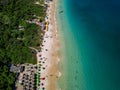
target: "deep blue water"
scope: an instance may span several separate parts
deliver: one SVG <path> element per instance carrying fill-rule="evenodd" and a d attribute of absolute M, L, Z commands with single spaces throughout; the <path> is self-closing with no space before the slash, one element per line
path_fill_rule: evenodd
<path fill-rule="evenodd" d="M 65 0 L 65 4 L 67 19 L 69 23 L 68 23 L 71 29 L 71 31 L 75 37 L 76 42 L 79 47 L 78 48 L 79 51 L 81 55 L 81 59 L 78 61 L 82 62 L 82 64 L 84 75 L 85 82 L 86 84 L 84 89 L 81 90 L 85 90 L 120 90 L 120 0 Z M 82 81 L 82 79 L 80 84 L 80 79 L 76 80 L 76 81 L 78 85 L 76 86 L 81 86 Z M 77 88 L 76 90 L 80 90 L 82 89 Z M 68 90 L 72 90 L 74 89 L 70 89 Z"/>

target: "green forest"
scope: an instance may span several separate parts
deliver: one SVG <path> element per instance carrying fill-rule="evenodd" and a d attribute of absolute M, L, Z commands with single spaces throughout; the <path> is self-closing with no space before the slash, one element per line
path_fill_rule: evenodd
<path fill-rule="evenodd" d="M 40 17 L 40 21 L 43 21 L 45 17 L 46 13 L 46 6 L 43 1 L 44 0 L 40 0 L 40 5 L 36 5 L 35 2 L 39 0 L 0 0 L 0 90 L 12 90 L 15 80 L 15 74 L 10 72 L 9 73 L 9 69 L 8 65 L 15 64 L 30 63 L 35 64 L 36 62 L 36 58 L 35 51 L 30 49 L 29 47 L 33 47 L 39 49 L 41 48 L 39 47 L 42 41 L 42 32 L 44 35 L 44 33 L 41 29 L 40 31 L 40 27 L 35 24 L 31 24 L 26 22 L 26 20 L 31 20 L 37 18 L 34 16 L 38 16 Z M 20 26 L 24 27 L 24 30 L 19 30 Z"/>

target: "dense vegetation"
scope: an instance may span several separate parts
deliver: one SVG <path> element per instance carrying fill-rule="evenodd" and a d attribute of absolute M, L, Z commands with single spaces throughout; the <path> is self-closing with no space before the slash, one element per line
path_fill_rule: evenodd
<path fill-rule="evenodd" d="M 44 20 L 46 8 L 43 3 L 43 0 L 40 0 L 40 5 L 33 4 L 38 0 L 0 0 L 0 90 L 11 90 L 15 80 L 15 74 L 9 72 L 8 64 L 28 63 L 36 63 L 36 60 L 35 51 L 30 49 L 29 47 L 34 47 L 40 49 L 39 47 L 40 43 L 41 45 L 42 37 L 40 33 L 44 33 L 40 30 L 40 27 L 35 24 L 30 24 L 25 21 L 27 20 L 31 20 L 37 17 L 34 16 L 39 16 L 41 20 L 40 21 Z M 19 26 L 25 27 L 24 28 L 24 30 L 19 30 Z"/>

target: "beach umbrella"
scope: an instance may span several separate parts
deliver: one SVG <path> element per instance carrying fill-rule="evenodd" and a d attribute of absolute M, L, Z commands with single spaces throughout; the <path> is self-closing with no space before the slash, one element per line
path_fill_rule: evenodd
<path fill-rule="evenodd" d="M 38 56 L 41 57 L 41 55 Z"/>
<path fill-rule="evenodd" d="M 41 69 L 37 69 L 40 71 L 41 71 Z"/>
<path fill-rule="evenodd" d="M 42 89 L 44 90 L 46 88 L 43 87 Z"/>
<path fill-rule="evenodd" d="M 45 69 L 45 67 L 42 68 Z"/>
<path fill-rule="evenodd" d="M 30 68 L 33 69 L 33 67 Z"/>
<path fill-rule="evenodd" d="M 48 49 L 44 49 L 47 51 L 48 51 Z"/>
<path fill-rule="evenodd" d="M 41 80 L 45 80 L 45 78 L 41 78 Z"/>
<path fill-rule="evenodd" d="M 42 87 L 44 84 L 45 83 L 41 83 Z"/>

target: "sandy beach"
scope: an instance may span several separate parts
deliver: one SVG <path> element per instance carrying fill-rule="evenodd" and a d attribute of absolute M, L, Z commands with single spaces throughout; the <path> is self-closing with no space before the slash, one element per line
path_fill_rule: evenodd
<path fill-rule="evenodd" d="M 41 82 L 39 90 L 40 89 L 45 88 L 45 90 L 58 90 L 57 84 L 57 80 L 61 75 L 61 74 L 58 69 L 58 63 L 60 59 L 59 58 L 59 53 L 60 45 L 57 29 L 56 18 L 55 13 L 56 13 L 55 9 L 56 11 L 56 5 L 55 7 L 56 1 L 54 0 L 50 2 L 49 2 L 48 6 L 49 5 L 47 12 L 47 18 L 44 19 L 46 20 L 44 21 L 49 22 L 48 28 L 49 29 L 45 31 L 45 34 L 43 39 L 42 48 L 41 52 L 38 52 L 37 55 L 37 64 L 41 64 L 41 69 L 40 74 L 41 72 L 41 78 L 40 76 Z M 44 79 L 44 80 L 41 79 L 45 78 Z"/>

